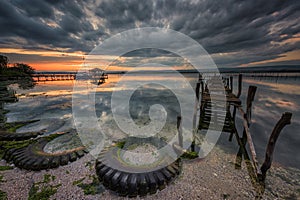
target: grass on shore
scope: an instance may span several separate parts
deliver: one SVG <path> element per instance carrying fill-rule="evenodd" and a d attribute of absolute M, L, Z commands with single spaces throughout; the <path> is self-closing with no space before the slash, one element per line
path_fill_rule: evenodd
<path fill-rule="evenodd" d="M 0 171 L 10 170 L 14 168 L 11 166 L 0 166 Z"/>
<path fill-rule="evenodd" d="M 50 199 L 50 197 L 56 193 L 58 188 L 62 185 L 61 184 L 55 185 L 44 185 L 49 183 L 55 180 L 56 177 L 50 174 L 44 174 L 44 178 L 43 181 L 35 183 L 31 186 L 28 196 L 28 200 L 46 200 Z"/>
<path fill-rule="evenodd" d="M 83 180 L 86 178 L 83 178 L 73 182 L 73 185 L 77 185 L 78 187 L 82 188 L 83 191 L 85 195 L 92 195 L 101 194 L 104 190 L 103 186 L 100 183 L 97 177 L 96 176 L 92 176 L 92 182 L 88 184 L 83 183 Z"/>
<path fill-rule="evenodd" d="M 2 191 L 1 189 L 0 191 L 0 200 L 7 200 L 8 198 L 7 197 L 7 193 Z"/>

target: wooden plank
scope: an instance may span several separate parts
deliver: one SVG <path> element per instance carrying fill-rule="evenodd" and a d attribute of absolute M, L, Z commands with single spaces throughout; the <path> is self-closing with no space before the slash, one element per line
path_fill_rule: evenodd
<path fill-rule="evenodd" d="M 241 113 L 242 117 L 243 116 L 242 120 L 243 119 L 244 132 L 246 133 L 247 137 L 247 141 L 248 141 L 251 154 L 251 155 L 255 170 L 256 170 L 257 174 L 261 174 L 261 172 L 259 168 L 258 169 L 258 164 L 257 157 L 255 149 L 252 138 L 250 132 L 248 124 L 249 123 L 248 120 L 247 115 L 240 106 L 239 108 L 238 108 Z"/>
<path fill-rule="evenodd" d="M 226 94 L 226 101 L 230 103 L 241 104 L 241 100 L 234 95 L 235 94 L 230 93 L 228 94 Z M 207 101 L 211 102 L 211 99 L 209 94 L 208 93 L 204 93 L 202 96 L 202 101 Z M 217 101 L 223 101 L 224 99 L 224 95 L 215 95 L 214 93 L 214 100 Z"/>

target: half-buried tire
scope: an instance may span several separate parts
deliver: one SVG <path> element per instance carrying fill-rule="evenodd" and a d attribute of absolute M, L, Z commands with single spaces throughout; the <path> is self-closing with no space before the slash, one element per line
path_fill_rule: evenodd
<path fill-rule="evenodd" d="M 181 160 L 179 159 L 166 166 L 164 158 L 159 158 L 153 163 L 148 163 L 145 169 L 145 165 L 140 166 L 136 165 L 132 165 L 128 163 L 128 159 L 121 158 L 121 149 L 125 147 L 117 146 L 111 146 L 104 149 L 99 155 L 96 161 L 96 172 L 100 181 L 107 188 L 117 193 L 118 195 L 131 197 L 142 196 L 149 194 L 153 194 L 157 192 L 157 190 L 162 190 L 180 174 L 181 170 Z M 158 138 L 150 137 L 152 138 L 140 138 L 130 137 L 125 140 L 125 146 L 129 149 L 133 147 L 129 147 L 135 145 L 135 147 L 146 143 L 153 145 L 158 149 L 167 144 Z"/>
<path fill-rule="evenodd" d="M 44 151 L 44 147 L 50 142 L 56 138 L 64 136 L 60 134 L 58 134 L 40 138 L 37 139 L 27 146 L 19 148 L 12 148 L 5 151 L 3 158 L 8 162 L 14 163 L 17 167 L 28 170 L 35 170 L 35 171 L 47 169 L 56 168 L 63 165 L 67 165 L 70 162 L 72 162 L 83 156 L 87 151 L 85 147 L 81 146 L 71 149 L 59 152 L 55 152 L 53 153 Z"/>
<path fill-rule="evenodd" d="M 17 133 L 14 131 L 9 131 L 9 129 L 16 129 L 29 124 L 32 123 L 40 121 L 38 120 L 30 120 L 32 121 L 18 122 L 6 123 L 4 126 L 4 130 L 2 127 L 0 130 L 0 141 L 20 141 L 27 140 L 32 138 L 36 138 L 38 136 L 43 134 L 44 132 L 44 130 L 39 131 L 35 132 L 31 132 Z"/>

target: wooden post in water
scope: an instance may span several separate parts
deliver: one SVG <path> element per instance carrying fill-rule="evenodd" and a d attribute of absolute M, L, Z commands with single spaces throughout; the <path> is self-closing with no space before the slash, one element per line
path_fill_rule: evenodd
<path fill-rule="evenodd" d="M 242 74 L 239 74 L 238 79 L 238 90 L 237 97 L 239 98 L 241 94 L 242 88 Z"/>
<path fill-rule="evenodd" d="M 242 139 L 245 139 L 245 144 L 247 140 L 248 141 L 252 158 L 253 163 L 257 174 L 259 174 L 261 173 L 259 168 L 258 167 L 258 163 L 256 155 L 256 153 L 251 135 L 249 130 L 251 119 L 251 112 L 252 102 L 254 99 L 257 87 L 255 86 L 249 86 L 247 99 L 247 103 L 246 114 L 243 110 L 242 107 L 239 107 L 240 112 L 243 117 L 243 124 L 244 128 L 243 135 Z"/>
<path fill-rule="evenodd" d="M 238 79 L 238 92 L 236 96 L 238 97 L 236 98 L 239 98 L 241 94 L 242 88 L 242 74 L 239 74 Z M 236 112 L 237 106 L 235 105 L 234 104 L 233 115 L 233 120 L 235 124 Z M 233 133 L 231 133 L 229 139 L 229 141 L 232 141 Z"/>
<path fill-rule="evenodd" d="M 252 103 L 254 99 L 257 88 L 256 86 L 251 86 L 253 85 L 249 86 L 247 100 L 247 107 L 246 112 L 247 116 L 248 126 L 250 125 L 251 116 L 252 110 L 251 111 L 252 107 Z"/>
<path fill-rule="evenodd" d="M 197 101 L 199 101 L 199 94 L 200 86 L 200 82 L 197 82 L 196 87 L 196 91 L 195 89 Z"/>
<path fill-rule="evenodd" d="M 204 93 L 204 83 L 202 79 L 201 81 L 201 93 L 202 97 Z"/>
<path fill-rule="evenodd" d="M 233 78 L 234 77 L 230 76 L 230 91 L 233 92 Z"/>
<path fill-rule="evenodd" d="M 291 123 L 291 121 L 292 113 L 287 112 L 283 114 L 281 118 L 277 123 L 273 130 L 271 135 L 269 139 L 268 145 L 266 151 L 265 160 L 261 168 L 263 179 L 265 179 L 266 174 L 267 170 L 271 167 L 274 149 L 275 149 L 275 145 L 278 138 L 282 129 L 287 125 Z"/>
<path fill-rule="evenodd" d="M 183 147 L 183 143 L 182 130 L 182 124 L 181 126 L 182 117 L 181 116 L 177 116 L 177 123 L 178 137 L 179 146 L 182 148 Z"/>
<path fill-rule="evenodd" d="M 241 96 L 242 92 L 242 82 L 243 78 L 242 74 L 239 74 L 238 81 L 238 92 L 236 96 L 238 98 Z M 235 124 L 236 109 L 236 107 L 238 106 L 234 105 L 232 116 L 232 117 Z M 231 142 L 232 141 L 233 133 L 231 133 L 229 137 L 229 141 Z"/>
<path fill-rule="evenodd" d="M 229 78 L 226 78 L 226 85 L 228 89 L 229 87 Z"/>
<path fill-rule="evenodd" d="M 200 84 L 202 83 L 198 82 L 196 84 L 196 88 L 195 90 L 196 96 L 194 108 L 193 124 L 193 127 L 195 130 L 196 126 L 197 110 L 198 109 L 199 101 Z"/>
<path fill-rule="evenodd" d="M 200 80 L 200 75 L 199 73 L 199 78 L 197 83 L 196 84 L 196 88 L 195 90 L 196 96 L 194 108 L 193 121 L 193 141 L 191 145 L 191 151 L 194 151 L 195 149 L 195 139 L 196 125 L 198 109 L 199 101 L 200 84 L 201 84 L 199 80 Z"/>
<path fill-rule="evenodd" d="M 200 72 L 198 75 L 198 82 L 202 81 L 202 74 Z"/>

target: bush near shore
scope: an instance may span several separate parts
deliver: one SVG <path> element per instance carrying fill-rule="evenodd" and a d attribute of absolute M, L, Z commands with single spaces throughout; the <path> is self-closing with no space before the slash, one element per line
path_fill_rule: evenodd
<path fill-rule="evenodd" d="M 0 56 L 0 80 L 6 80 L 6 79 L 10 80 L 16 78 L 16 79 L 20 77 L 31 77 L 31 73 L 32 75 L 35 71 L 32 67 L 26 64 L 22 63 L 17 63 L 9 64 L 9 60 L 7 56 L 1 55 Z"/>

